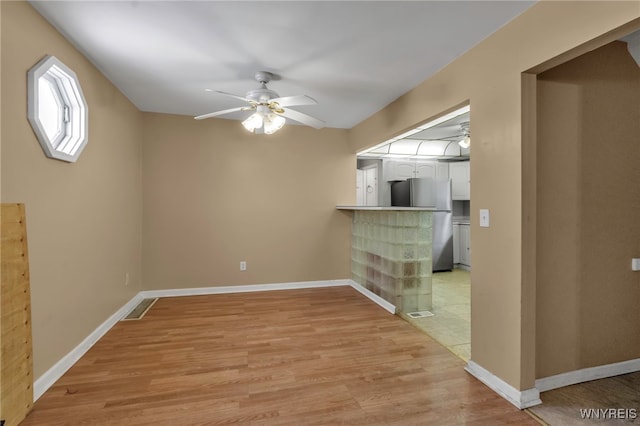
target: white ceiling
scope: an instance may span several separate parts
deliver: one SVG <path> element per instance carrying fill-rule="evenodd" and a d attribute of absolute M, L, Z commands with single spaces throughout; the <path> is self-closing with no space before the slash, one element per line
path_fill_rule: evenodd
<path fill-rule="evenodd" d="M 293 108 L 325 121 L 328 127 L 351 128 L 376 112 L 432 75 L 531 6 L 533 1 L 476 1 L 104 1 L 30 1 L 32 5 L 82 52 L 141 110 L 194 116 L 243 105 L 240 101 L 204 91 L 208 88 L 242 95 L 258 86 L 253 77 L 257 70 L 270 70 L 281 77 L 268 86 L 282 96 L 306 94 L 316 99 L 320 104 Z M 245 112 L 222 117 L 234 119 L 247 118 Z"/>

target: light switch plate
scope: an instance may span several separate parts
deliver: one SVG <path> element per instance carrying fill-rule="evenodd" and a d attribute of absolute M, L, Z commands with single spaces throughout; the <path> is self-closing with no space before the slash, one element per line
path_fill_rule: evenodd
<path fill-rule="evenodd" d="M 482 227 L 489 227 L 490 225 L 490 218 L 489 209 L 480 209 L 480 215 L 479 226 Z"/>
<path fill-rule="evenodd" d="M 640 258 L 633 258 L 632 261 L 632 270 L 635 271 L 640 271 Z"/>

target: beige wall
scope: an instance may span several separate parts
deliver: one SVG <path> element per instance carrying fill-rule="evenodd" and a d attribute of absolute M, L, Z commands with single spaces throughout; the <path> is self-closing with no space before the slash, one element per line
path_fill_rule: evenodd
<path fill-rule="evenodd" d="M 190 117 L 145 114 L 144 169 L 144 256 L 143 267 L 145 288 L 158 289 L 339 279 L 350 278 L 350 237 L 351 215 L 334 209 L 336 204 L 353 204 L 355 197 L 355 157 L 348 149 L 345 130 L 331 129 L 318 130 L 296 125 L 287 126 L 274 135 L 251 135 L 236 121 L 220 119 L 197 121 Z M 239 272 L 240 260 L 247 261 L 247 271 Z"/>
<path fill-rule="evenodd" d="M 640 68 L 632 58 L 623 42 L 615 42 L 538 75 L 537 212 L 538 227 L 537 334 L 537 376 L 541 377 L 640 357 L 640 272 L 630 271 L 631 258 L 640 256 L 640 224 L 637 219 L 640 211 L 640 160 Z"/>
<path fill-rule="evenodd" d="M 25 2 L 2 2 L 1 41 L 2 129 L 1 202 L 20 202 L 26 205 L 31 284 L 34 361 L 34 373 L 37 378 L 84 339 L 91 332 L 140 290 L 141 276 L 141 113 L 96 69 Z M 46 54 L 54 55 L 77 73 L 89 108 L 89 141 L 77 163 L 72 164 L 46 158 L 27 120 L 27 71 Z M 126 272 L 130 274 L 130 286 L 124 286 Z"/>
<path fill-rule="evenodd" d="M 438 73 L 350 131 L 350 145 L 355 151 L 373 145 L 468 101 L 471 105 L 472 156 L 471 164 L 472 287 L 472 360 L 518 389 L 527 389 L 535 384 L 535 291 L 528 287 L 536 284 L 523 278 L 523 249 L 523 213 L 522 172 L 522 98 L 521 73 L 571 50 L 603 35 L 640 17 L 640 2 L 540 2 Z M 491 228 L 478 228 L 477 216 L 479 208 L 489 208 L 491 215 Z M 611 37 L 606 35 L 599 42 Z"/>

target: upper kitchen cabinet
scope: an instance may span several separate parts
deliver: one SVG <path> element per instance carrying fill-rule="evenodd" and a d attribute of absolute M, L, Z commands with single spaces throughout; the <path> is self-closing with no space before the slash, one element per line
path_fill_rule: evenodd
<path fill-rule="evenodd" d="M 463 161 L 461 162 L 455 162 L 449 163 L 449 176 L 452 182 L 452 200 L 470 200 L 470 161 Z"/>
<path fill-rule="evenodd" d="M 449 163 L 439 162 L 437 164 L 436 162 L 435 178 L 438 179 L 450 179 Z"/>
<path fill-rule="evenodd" d="M 407 160 L 391 160 L 383 159 L 383 177 L 385 181 L 404 180 L 415 177 L 415 161 Z"/>
<path fill-rule="evenodd" d="M 400 160 L 389 160 L 385 159 L 383 162 L 383 176 L 385 181 L 405 180 L 409 178 L 421 178 L 425 177 L 437 179 L 449 179 L 449 171 L 448 164 L 440 162 L 430 161 Z"/>

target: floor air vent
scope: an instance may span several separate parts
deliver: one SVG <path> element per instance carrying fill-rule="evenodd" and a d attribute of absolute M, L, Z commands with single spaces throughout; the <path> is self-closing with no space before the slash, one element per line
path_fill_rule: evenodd
<path fill-rule="evenodd" d="M 122 321 L 135 320 L 141 320 L 148 311 L 158 299 L 154 298 L 152 299 L 143 299 L 126 317 L 122 319 Z"/>
<path fill-rule="evenodd" d="M 411 318 L 418 318 L 429 317 L 434 316 L 434 314 L 428 311 L 421 311 L 417 312 L 407 313 L 407 315 Z"/>

